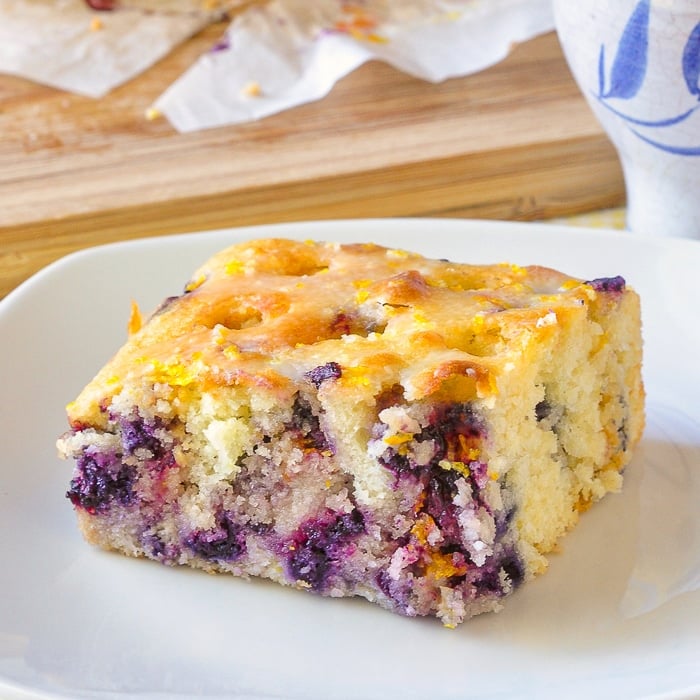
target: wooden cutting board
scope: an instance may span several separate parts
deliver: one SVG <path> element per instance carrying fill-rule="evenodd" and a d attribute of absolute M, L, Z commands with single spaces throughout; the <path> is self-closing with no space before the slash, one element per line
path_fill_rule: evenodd
<path fill-rule="evenodd" d="M 532 220 L 623 204 L 623 182 L 616 154 L 582 99 L 570 75 L 554 33 L 518 46 L 504 62 L 478 74 L 432 86 L 374 61 L 342 80 L 326 99 L 254 123 L 180 135 L 162 118 L 149 121 L 144 115 L 151 102 L 221 34 L 222 26 L 213 26 L 192 39 L 146 73 L 99 101 L 78 97 L 8 76 L 0 76 L 0 297 L 40 267 L 70 251 L 90 245 L 145 236 L 268 222 L 341 217 L 438 216 Z"/>

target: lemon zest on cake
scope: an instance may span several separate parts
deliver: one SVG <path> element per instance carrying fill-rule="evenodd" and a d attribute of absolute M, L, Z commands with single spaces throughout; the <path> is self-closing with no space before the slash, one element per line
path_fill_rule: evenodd
<path fill-rule="evenodd" d="M 383 438 L 383 440 L 387 445 L 392 446 L 398 446 L 403 444 L 412 440 L 414 436 L 410 433 L 403 433 L 399 432 L 388 436 Z"/>
<path fill-rule="evenodd" d="M 559 288 L 563 291 L 568 291 L 576 288 L 580 286 L 581 282 L 575 279 L 570 279 L 562 284 Z"/>
<path fill-rule="evenodd" d="M 464 462 L 460 461 L 454 461 L 443 459 L 438 462 L 438 466 L 448 471 L 456 471 L 466 477 L 469 477 L 471 473 L 469 468 Z"/>
<path fill-rule="evenodd" d="M 465 564 L 455 565 L 452 554 L 443 554 L 437 551 L 430 552 L 430 561 L 426 568 L 426 573 L 435 579 L 440 580 L 462 575 L 466 574 L 467 568 Z"/>
<path fill-rule="evenodd" d="M 369 386 L 371 383 L 367 375 L 368 368 L 364 366 L 357 366 L 353 367 L 344 367 L 341 381 L 350 385 L 361 386 Z"/>
<path fill-rule="evenodd" d="M 190 385 L 196 380 L 197 372 L 191 367 L 186 366 L 177 361 L 168 363 L 156 359 L 140 358 L 140 362 L 150 364 L 151 368 L 151 379 L 155 382 L 176 386 L 184 387 Z"/>
<path fill-rule="evenodd" d="M 143 317 L 137 302 L 134 300 L 131 301 L 131 308 L 130 315 L 127 326 L 128 334 L 132 335 L 140 330 L 143 325 Z"/>
<path fill-rule="evenodd" d="M 407 251 L 402 249 L 390 249 L 386 251 L 387 257 L 406 258 L 410 257 L 411 254 Z"/>
<path fill-rule="evenodd" d="M 431 325 L 428 319 L 422 311 L 415 310 L 413 314 L 413 318 L 416 323 L 423 325 Z"/>
<path fill-rule="evenodd" d="M 200 287 L 206 280 L 206 276 L 202 274 L 198 276 L 195 280 L 189 282 L 185 287 L 185 292 L 191 292 Z"/>
<path fill-rule="evenodd" d="M 365 289 L 372 284 L 372 280 L 363 279 L 353 281 L 353 285 L 358 291 L 356 294 L 356 300 L 359 305 L 364 302 L 370 297 L 369 292 Z"/>
<path fill-rule="evenodd" d="M 429 515 L 423 512 L 417 519 L 411 529 L 411 533 L 421 545 L 426 545 L 429 541 L 430 534 L 436 532 L 437 528 L 434 519 Z"/>

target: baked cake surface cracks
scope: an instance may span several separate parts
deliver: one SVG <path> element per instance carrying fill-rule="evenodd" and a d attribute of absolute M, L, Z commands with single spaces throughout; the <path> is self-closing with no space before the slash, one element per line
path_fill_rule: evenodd
<path fill-rule="evenodd" d="M 342 244 L 271 239 L 240 243 L 218 253 L 194 274 L 181 296 L 167 299 L 145 324 L 133 316 L 128 341 L 68 408 L 71 430 L 58 440 L 59 452 L 76 461 L 68 494 L 88 542 L 129 555 L 246 577 L 258 576 L 330 596 L 359 596 L 408 616 L 436 616 L 451 627 L 480 612 L 498 610 L 505 596 L 548 566 L 545 556 L 591 503 L 621 486 L 622 472 L 644 427 L 639 299 L 621 277 L 583 281 L 543 267 L 457 264 L 371 244 Z"/>

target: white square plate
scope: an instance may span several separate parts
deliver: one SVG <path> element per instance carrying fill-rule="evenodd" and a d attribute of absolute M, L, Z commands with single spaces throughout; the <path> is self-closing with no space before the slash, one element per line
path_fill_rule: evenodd
<path fill-rule="evenodd" d="M 412 219 L 288 224 L 143 240 L 86 250 L 51 265 L 0 302 L 0 593 L 0 694 L 4 698 L 235 698 L 239 700 L 387 700 L 493 698 L 688 698 L 700 696 L 700 593 L 687 583 L 700 554 L 698 511 L 688 512 L 683 493 L 696 493 L 700 460 L 700 375 L 696 357 L 700 339 L 698 279 L 700 245 L 690 241 L 634 238 L 629 234 L 514 223 Z M 131 299 L 150 310 L 163 298 L 180 292 L 191 272 L 212 253 L 235 241 L 266 236 L 376 242 L 460 261 L 548 265 L 585 279 L 622 274 L 642 295 L 645 341 L 645 378 L 648 394 L 648 429 L 626 476 L 626 489 L 594 506 L 552 559 L 549 572 L 508 598 L 504 612 L 480 616 L 451 631 L 434 621 L 405 619 L 358 600 L 329 600 L 263 582 L 217 577 L 104 553 L 82 543 L 66 493 L 72 465 L 57 460 L 54 441 L 67 428 L 63 408 L 123 341 Z M 649 574 L 665 583 L 648 613 L 629 618 L 620 614 L 620 603 L 637 560 L 639 537 L 662 537 Z M 651 515 L 644 501 L 643 474 L 660 474 L 670 485 L 669 495 Z M 679 540 L 687 557 L 663 559 Z"/>

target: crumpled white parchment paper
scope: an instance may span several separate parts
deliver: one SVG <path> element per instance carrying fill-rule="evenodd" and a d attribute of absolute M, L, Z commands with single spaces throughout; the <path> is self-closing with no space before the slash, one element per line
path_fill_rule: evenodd
<path fill-rule="evenodd" d="M 154 106 L 181 132 L 251 121 L 325 96 L 336 81 L 370 59 L 383 60 L 419 78 L 435 82 L 481 70 L 504 58 L 514 44 L 554 28 L 549 0 L 278 0 L 145 0 L 119 0 L 115 12 L 94 12 L 83 0 L 0 0 L 0 70 L 68 91 L 97 98 L 143 71 L 209 22 L 221 18 L 222 10 L 238 8 L 225 35 L 156 101 Z"/>
<path fill-rule="evenodd" d="M 479 71 L 497 62 L 506 56 L 514 44 L 553 29 L 550 1 L 546 0 L 372 0 L 353 4 L 336 0 L 272 0 L 252 7 L 234 19 L 223 40 L 169 88 L 155 103 L 155 108 L 162 112 L 179 131 L 189 131 L 258 119 L 324 97 L 338 80 L 369 60 L 382 60 L 418 78 L 434 82 Z"/>
<path fill-rule="evenodd" d="M 122 0 L 114 11 L 100 12 L 90 9 L 84 0 L 0 0 L 0 72 L 16 75 L 63 90 L 97 99 L 142 72 L 167 54 L 178 44 L 221 16 L 228 6 L 223 1 L 185 0 Z"/>

